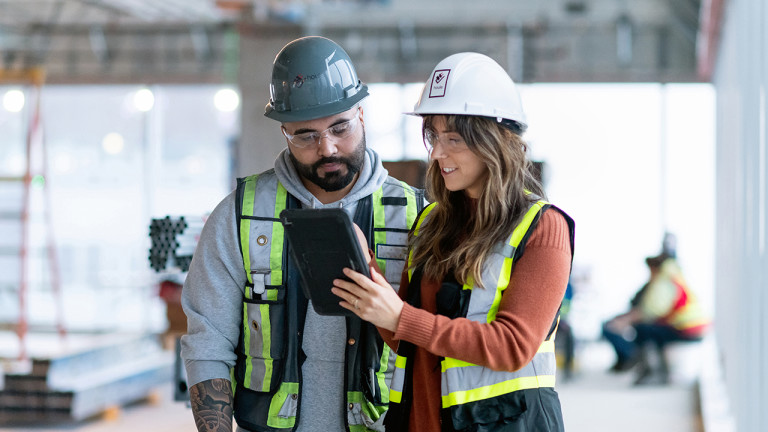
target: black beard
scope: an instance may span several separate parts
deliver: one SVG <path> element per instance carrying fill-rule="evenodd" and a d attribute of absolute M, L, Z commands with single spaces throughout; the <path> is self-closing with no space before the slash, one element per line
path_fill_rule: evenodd
<path fill-rule="evenodd" d="M 334 192 L 345 188 L 352 182 L 355 176 L 362 168 L 364 161 L 366 146 L 365 136 L 363 136 L 354 152 L 348 157 L 324 157 L 310 165 L 303 164 L 298 161 L 293 154 L 289 152 L 289 156 L 295 168 L 300 176 L 308 180 L 327 192 Z M 347 167 L 346 174 L 341 174 L 341 170 L 328 173 L 323 177 L 318 176 L 318 168 L 322 165 L 327 163 L 342 163 Z"/>

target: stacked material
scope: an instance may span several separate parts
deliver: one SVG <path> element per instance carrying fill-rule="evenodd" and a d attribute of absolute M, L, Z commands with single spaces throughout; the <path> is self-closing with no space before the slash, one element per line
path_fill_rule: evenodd
<path fill-rule="evenodd" d="M 163 350 L 158 338 L 153 335 L 119 334 L 99 335 L 101 336 L 68 335 L 66 345 L 30 335 L 30 346 L 31 361 L 21 371 L 16 368 L 5 372 L 0 391 L 0 425 L 78 421 L 150 396 L 154 389 L 172 380 L 174 356 L 172 352 Z"/>
<path fill-rule="evenodd" d="M 178 270 L 176 271 L 187 272 L 204 223 L 204 217 L 188 217 L 182 216 L 175 218 L 166 215 L 164 218 L 152 219 L 149 228 L 149 235 L 151 239 L 151 247 L 149 251 L 149 257 L 150 267 L 157 272 Z"/>

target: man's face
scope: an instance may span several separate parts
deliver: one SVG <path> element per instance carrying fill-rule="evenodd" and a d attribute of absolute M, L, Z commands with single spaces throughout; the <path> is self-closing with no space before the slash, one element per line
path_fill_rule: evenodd
<path fill-rule="evenodd" d="M 332 116 L 307 121 L 283 123 L 282 129 L 287 140 L 290 151 L 289 155 L 297 171 L 302 177 L 329 193 L 343 189 L 349 185 L 363 166 L 366 146 L 362 110 L 357 107 Z"/>

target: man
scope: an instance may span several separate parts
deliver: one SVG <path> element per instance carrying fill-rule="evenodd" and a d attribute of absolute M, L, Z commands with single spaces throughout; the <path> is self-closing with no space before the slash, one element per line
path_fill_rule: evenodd
<path fill-rule="evenodd" d="M 618 359 L 612 370 L 618 372 L 631 369 L 635 364 L 640 364 L 634 385 L 667 383 L 669 378 L 669 370 L 663 350 L 667 344 L 677 341 L 698 341 L 702 339 L 709 325 L 710 321 L 683 278 L 682 272 L 674 257 L 665 251 L 659 255 L 645 259 L 650 272 L 649 281 L 634 298 L 632 308 L 626 313 L 612 319 L 603 327 L 603 334 L 615 347 Z"/>
<path fill-rule="evenodd" d="M 290 42 L 275 57 L 266 116 L 280 122 L 287 146 L 276 159 L 274 169 L 238 181 L 238 188 L 218 205 L 204 226 L 184 288 L 182 302 L 188 318 L 188 334 L 182 338 L 182 355 L 186 367 L 193 413 L 199 431 L 232 431 L 232 413 L 240 430 L 265 431 L 356 431 L 381 430 L 388 403 L 388 382 L 395 358 L 372 325 L 356 318 L 318 315 L 303 294 L 295 264 L 289 257 L 278 217 L 283 208 L 343 208 L 363 231 L 385 277 L 397 288 L 403 267 L 407 232 L 424 202 L 421 192 L 389 176 L 374 151 L 366 148 L 363 110 L 359 102 L 368 95 L 367 86 L 358 80 L 354 67 L 345 51 L 331 39 L 307 37 Z"/>

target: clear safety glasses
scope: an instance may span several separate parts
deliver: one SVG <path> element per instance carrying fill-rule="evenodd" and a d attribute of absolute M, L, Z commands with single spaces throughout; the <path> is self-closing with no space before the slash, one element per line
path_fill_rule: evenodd
<path fill-rule="evenodd" d="M 283 134 L 293 146 L 303 149 L 318 146 L 321 138 L 337 142 L 345 139 L 353 135 L 360 123 L 359 114 L 359 107 L 353 118 L 347 121 L 335 124 L 323 131 L 315 131 L 300 133 L 293 135 L 289 134 L 284 127 L 281 127 Z"/>
<path fill-rule="evenodd" d="M 433 131 L 429 130 L 425 130 L 423 138 L 424 144 L 427 150 L 431 154 L 433 151 L 435 146 L 439 143 L 444 153 L 454 153 L 469 149 L 466 143 L 458 133 L 453 132 L 441 135 L 439 135 Z"/>

